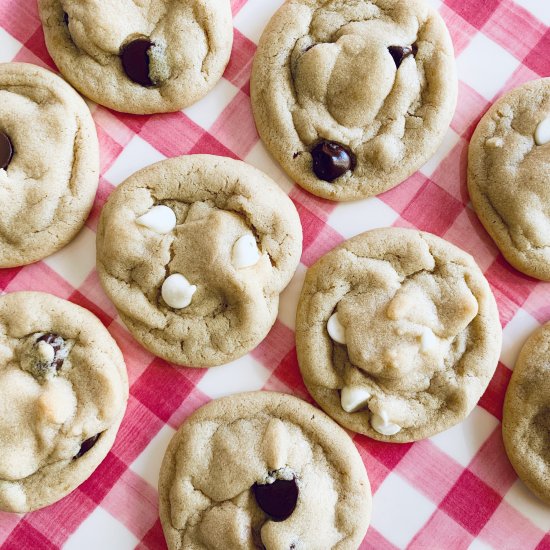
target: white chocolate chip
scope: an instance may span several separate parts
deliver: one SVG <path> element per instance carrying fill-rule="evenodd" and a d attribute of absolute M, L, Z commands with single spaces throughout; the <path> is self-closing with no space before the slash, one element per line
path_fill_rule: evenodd
<path fill-rule="evenodd" d="M 193 296 L 197 289 L 196 285 L 191 285 L 183 275 L 179 274 L 173 274 L 164 281 L 161 292 L 162 297 L 168 306 L 175 309 L 182 309 L 188 306 L 191 302 Z"/>
<path fill-rule="evenodd" d="M 140 225 L 148 228 L 160 234 L 166 234 L 171 232 L 177 225 L 176 216 L 172 209 L 163 205 L 159 205 L 154 207 L 136 220 L 136 223 Z"/>
<path fill-rule="evenodd" d="M 241 269 L 253 266 L 258 262 L 260 255 L 256 241 L 253 235 L 249 233 L 239 238 L 234 244 L 232 250 L 232 263 L 236 269 Z"/>
<path fill-rule="evenodd" d="M 49 381 L 44 385 L 42 394 L 38 400 L 38 406 L 40 411 L 41 417 L 46 423 L 58 425 L 63 424 L 75 414 L 77 406 L 76 397 L 69 381 L 58 377 L 57 379 Z"/>
<path fill-rule="evenodd" d="M 40 341 L 38 344 L 38 356 L 41 362 L 52 363 L 54 359 L 55 355 L 55 350 L 51 345 L 44 341 Z"/>
<path fill-rule="evenodd" d="M 360 387 L 344 387 L 341 391 L 341 405 L 344 411 L 351 413 L 356 411 L 363 407 L 371 397 L 371 393 Z"/>
<path fill-rule="evenodd" d="M 540 122 L 537 127 L 534 135 L 535 141 L 537 145 L 543 145 L 550 142 L 550 116 Z"/>
<path fill-rule="evenodd" d="M 504 142 L 502 138 L 498 137 L 493 137 L 486 140 L 486 144 L 488 147 L 495 148 L 501 148 L 504 146 Z"/>
<path fill-rule="evenodd" d="M 423 330 L 421 337 L 420 351 L 425 352 L 429 351 L 435 348 L 437 344 L 437 338 L 433 331 L 430 328 L 426 327 Z"/>
<path fill-rule="evenodd" d="M 327 323 L 327 329 L 328 333 L 332 340 L 338 343 L 342 344 L 346 344 L 345 328 L 340 322 L 338 317 L 338 313 L 336 311 L 329 319 Z"/>
<path fill-rule="evenodd" d="M 373 414 L 371 418 L 371 424 L 374 429 L 379 433 L 386 436 L 390 436 L 394 435 L 400 431 L 401 427 L 396 424 L 389 422 L 389 420 L 386 411 L 381 411 L 381 415 Z"/>

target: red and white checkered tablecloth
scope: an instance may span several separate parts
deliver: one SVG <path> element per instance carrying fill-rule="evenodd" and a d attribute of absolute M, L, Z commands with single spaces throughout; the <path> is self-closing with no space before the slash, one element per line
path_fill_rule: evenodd
<path fill-rule="evenodd" d="M 102 320 L 124 351 L 131 387 L 128 411 L 112 450 L 91 478 L 58 504 L 24 516 L 0 512 L 0 548 L 5 550 L 78 549 L 166 549 L 157 510 L 157 478 L 164 450 L 175 430 L 192 411 L 213 398 L 243 390 L 279 390 L 310 400 L 299 374 L 294 343 L 294 313 L 305 271 L 320 256 L 345 239 L 370 228 L 389 225 L 414 227 L 434 233 L 466 249 L 475 257 L 490 282 L 498 303 L 504 332 L 504 346 L 496 374 L 476 409 L 461 425 L 428 440 L 404 445 L 378 443 L 361 435 L 353 438 L 366 466 L 374 492 L 373 519 L 361 549 L 550 549 L 550 509 L 533 498 L 516 476 L 504 453 L 500 425 L 504 393 L 518 352 L 525 338 L 538 326 L 550 319 L 550 286 L 515 272 L 503 259 L 469 207 L 466 185 L 467 144 L 478 120 L 498 95 L 526 81 L 550 74 L 550 0 L 431 0 L 447 22 L 454 41 L 460 80 L 458 108 L 444 142 L 432 160 L 400 186 L 374 199 L 339 205 L 313 197 L 292 183 L 267 153 L 257 136 L 250 108 L 249 81 L 251 62 L 261 31 L 282 0 L 233 0 L 235 39 L 231 60 L 223 78 L 207 97 L 184 112 L 157 116 L 122 115 L 91 104 L 101 146 L 101 181 L 93 212 L 82 232 L 69 246 L 42 262 L 23 268 L 0 270 L 0 291 L 37 290 L 50 292 L 88 308 Z M 111 190 L 135 170 L 166 157 L 194 153 L 209 153 L 243 159 L 270 174 L 296 203 L 304 229 L 304 250 L 300 267 L 282 298 L 278 321 L 264 342 L 249 355 L 227 366 L 208 370 L 178 369 L 148 353 L 132 339 L 101 289 L 95 269 L 95 230 L 101 208 Z M 0 0 L 0 62 L 24 61 L 55 68 L 46 50 L 34 0 Z"/>

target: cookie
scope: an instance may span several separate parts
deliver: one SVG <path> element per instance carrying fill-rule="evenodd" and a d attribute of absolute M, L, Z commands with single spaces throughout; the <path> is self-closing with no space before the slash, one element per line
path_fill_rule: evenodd
<path fill-rule="evenodd" d="M 21 266 L 37 261 L 59 250 L 74 238 L 84 224 L 94 201 L 99 175 L 99 152 L 95 126 L 88 107 L 79 95 L 66 83 L 51 72 L 34 65 L 21 63 L 0 64 L 0 201 L 2 208 L 0 219 L 0 268 Z"/>
<path fill-rule="evenodd" d="M 550 189 L 548 185 L 550 178 L 550 77 L 529 82 L 510 92 L 494 104 L 480 121 L 470 142 L 468 158 L 468 187 L 473 206 L 480 220 L 508 262 L 521 272 L 541 280 L 550 280 Z"/>
<path fill-rule="evenodd" d="M 145 2 L 126 0 L 88 0 L 84 2 L 69 0 L 39 0 L 38 4 L 48 50 L 60 71 L 71 84 L 83 94 L 101 105 L 126 113 L 145 114 L 177 111 L 194 103 L 206 95 L 220 79 L 229 60 L 233 37 L 231 8 L 229 0 L 156 0 Z"/>
<path fill-rule="evenodd" d="M 550 322 L 536 331 L 527 341 L 523 347 L 517 361 L 507 390 L 504 404 L 502 429 L 506 452 L 517 474 L 532 492 L 550 506 Z"/>
<path fill-rule="evenodd" d="M 12 512 L 26 512 L 38 509 L 58 501 L 86 480 L 103 460 L 112 446 L 126 408 L 128 393 L 127 373 L 122 355 L 115 342 L 99 320 L 88 311 L 76 305 L 48 294 L 35 292 L 19 292 L 0 296 L 0 440 L 2 444 L 0 455 L 0 510 Z"/>
<path fill-rule="evenodd" d="M 307 272 L 297 311 L 296 337 L 299 365 L 307 388 L 323 409 L 344 427 L 383 441 L 408 442 L 429 437 L 455 425 L 471 412 L 487 386 L 496 368 L 500 352 L 502 333 L 496 304 L 488 283 L 472 257 L 453 245 L 431 234 L 408 229 L 387 228 L 366 232 L 343 243 L 316 262 Z"/>
<path fill-rule="evenodd" d="M 452 43 L 447 28 L 438 13 L 423 0 L 289 0 L 275 14 L 262 35 L 254 61 L 251 83 L 251 97 L 257 129 L 266 146 L 292 179 L 313 194 L 335 201 L 352 200 L 374 196 L 399 184 L 424 164 L 437 149 L 450 123 L 455 107 L 458 88 Z"/>
<path fill-rule="evenodd" d="M 159 482 L 159 503 L 162 526 L 170 550 L 185 548 L 216 550 L 264 549 L 323 550 L 329 548 L 341 550 L 358 548 L 368 527 L 371 510 L 371 493 L 368 478 L 357 450 L 348 435 L 326 415 L 306 402 L 291 396 L 272 392 L 255 392 L 236 395 L 214 401 L 196 411 L 180 428 L 169 445 L 162 464 Z"/>
<path fill-rule="evenodd" d="M 101 282 L 124 322 L 137 340 L 154 354 L 179 365 L 202 367 L 223 364 L 242 356 L 258 345 L 272 327 L 278 312 L 279 295 L 293 276 L 301 255 L 302 234 L 300 220 L 294 205 L 285 193 L 263 173 L 240 161 L 208 155 L 194 155 L 165 160 L 136 173 L 114 191 L 102 212 L 97 235 L 97 266 Z"/>

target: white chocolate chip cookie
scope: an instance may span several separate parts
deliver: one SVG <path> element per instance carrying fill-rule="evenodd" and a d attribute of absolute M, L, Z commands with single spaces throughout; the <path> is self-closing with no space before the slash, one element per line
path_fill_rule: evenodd
<path fill-rule="evenodd" d="M 263 173 L 240 161 L 208 155 L 197 155 L 166 160 L 138 172 L 117 188 L 103 210 L 97 235 L 97 266 L 102 284 L 131 332 L 151 352 L 173 363 L 197 367 L 223 364 L 242 356 L 258 345 L 272 327 L 278 312 L 279 295 L 293 276 L 301 255 L 302 231 L 297 211 L 288 196 Z"/>
<path fill-rule="evenodd" d="M 74 87 L 92 100 L 118 111 L 141 114 L 177 111 L 194 103 L 207 94 L 220 79 L 229 60 L 233 37 L 230 0 L 86 0 L 39 0 L 38 4 L 48 50 L 61 72 Z"/>
<path fill-rule="evenodd" d="M 550 77 L 529 82 L 510 92 L 494 104 L 480 121 L 472 137 L 469 149 L 468 184 L 471 200 L 480 220 L 507 260 L 517 269 L 538 279 L 550 281 Z"/>
<path fill-rule="evenodd" d="M 29 512 L 56 502 L 73 490 L 90 476 L 110 450 L 125 412 L 128 395 L 128 381 L 123 357 L 115 342 L 99 320 L 87 310 L 48 294 L 33 292 L 19 292 L 0 296 L 0 509 L 11 512 Z"/>
<path fill-rule="evenodd" d="M 31 64 L 21 63 L 0 64 L 0 202 L 2 209 L 0 220 L 0 268 L 20 266 L 35 262 L 57 251 L 73 239 L 84 225 L 93 203 L 98 185 L 99 163 L 98 141 L 93 120 L 85 102 L 66 82 L 51 72 Z"/>
<path fill-rule="evenodd" d="M 389 228 L 367 232 L 340 245 L 320 259 L 308 270 L 298 307 L 296 333 L 298 360 L 307 389 L 326 412 L 345 427 L 384 441 L 405 442 L 423 439 L 453 426 L 470 413 L 490 381 L 498 362 L 502 333 L 495 301 L 488 283 L 471 256 L 449 243 L 431 234 L 405 229 Z"/>
<path fill-rule="evenodd" d="M 160 516 L 169 549 L 250 550 L 261 548 L 268 550 L 357 550 L 370 522 L 371 496 L 369 481 L 359 454 L 348 435 L 324 413 L 295 397 L 271 392 L 257 392 L 236 395 L 212 402 L 195 412 L 180 428 L 170 443 L 163 461 L 159 483 Z"/>
<path fill-rule="evenodd" d="M 514 469 L 530 490 L 550 506 L 550 323 L 537 330 L 526 342 L 516 363 L 507 391 L 504 404 L 502 429 L 505 448 Z"/>
<path fill-rule="evenodd" d="M 437 12 L 424 0 L 288 0 L 273 17 L 263 34 L 254 61 L 251 82 L 251 96 L 255 120 L 260 135 L 269 150 L 293 180 L 315 195 L 337 201 L 360 199 L 378 194 L 399 184 L 424 164 L 437 149 L 448 127 L 455 109 L 458 88 L 452 42 L 445 24 Z"/>

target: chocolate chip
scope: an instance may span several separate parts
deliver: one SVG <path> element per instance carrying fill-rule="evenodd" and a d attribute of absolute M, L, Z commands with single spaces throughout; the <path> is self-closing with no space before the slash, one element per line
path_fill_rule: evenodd
<path fill-rule="evenodd" d="M 398 46 L 389 46 L 388 49 L 395 63 L 397 68 L 399 68 L 402 62 L 407 56 L 412 55 L 416 55 L 418 48 L 416 44 L 411 45 L 413 46 L 404 46 L 406 47 Z"/>
<path fill-rule="evenodd" d="M 6 169 L 10 163 L 12 159 L 13 155 L 13 147 L 10 138 L 4 133 L 0 130 L 0 169 Z"/>
<path fill-rule="evenodd" d="M 52 362 L 48 366 L 55 368 L 57 372 L 60 370 L 66 357 L 65 348 L 65 343 L 64 339 L 60 336 L 52 333 L 46 333 L 39 337 L 36 341 L 37 344 L 42 341 L 49 345 L 53 347 L 54 353 L 54 358 Z"/>
<path fill-rule="evenodd" d="M 296 507 L 298 496 L 298 486 L 295 479 L 289 480 L 283 480 L 279 479 L 270 484 L 260 485 L 256 483 L 252 487 L 258 506 L 273 520 L 277 522 L 283 521 L 292 515 Z"/>
<path fill-rule="evenodd" d="M 356 160 L 354 154 L 343 145 L 335 142 L 327 141 L 320 141 L 314 148 L 311 153 L 313 160 L 313 171 L 319 179 L 329 182 L 333 181 L 344 174 L 349 170 L 355 169 Z"/>
<path fill-rule="evenodd" d="M 75 455 L 74 459 L 80 458 L 82 456 L 88 452 L 96 443 L 100 436 L 100 434 L 96 434 L 96 435 L 86 440 L 81 444 L 79 452 Z"/>
<path fill-rule="evenodd" d="M 127 75 L 132 81 L 145 87 L 150 87 L 154 85 L 149 75 L 149 71 L 150 61 L 148 53 L 153 44 L 148 38 L 140 38 L 130 42 L 123 46 L 120 55 L 123 67 Z"/>

